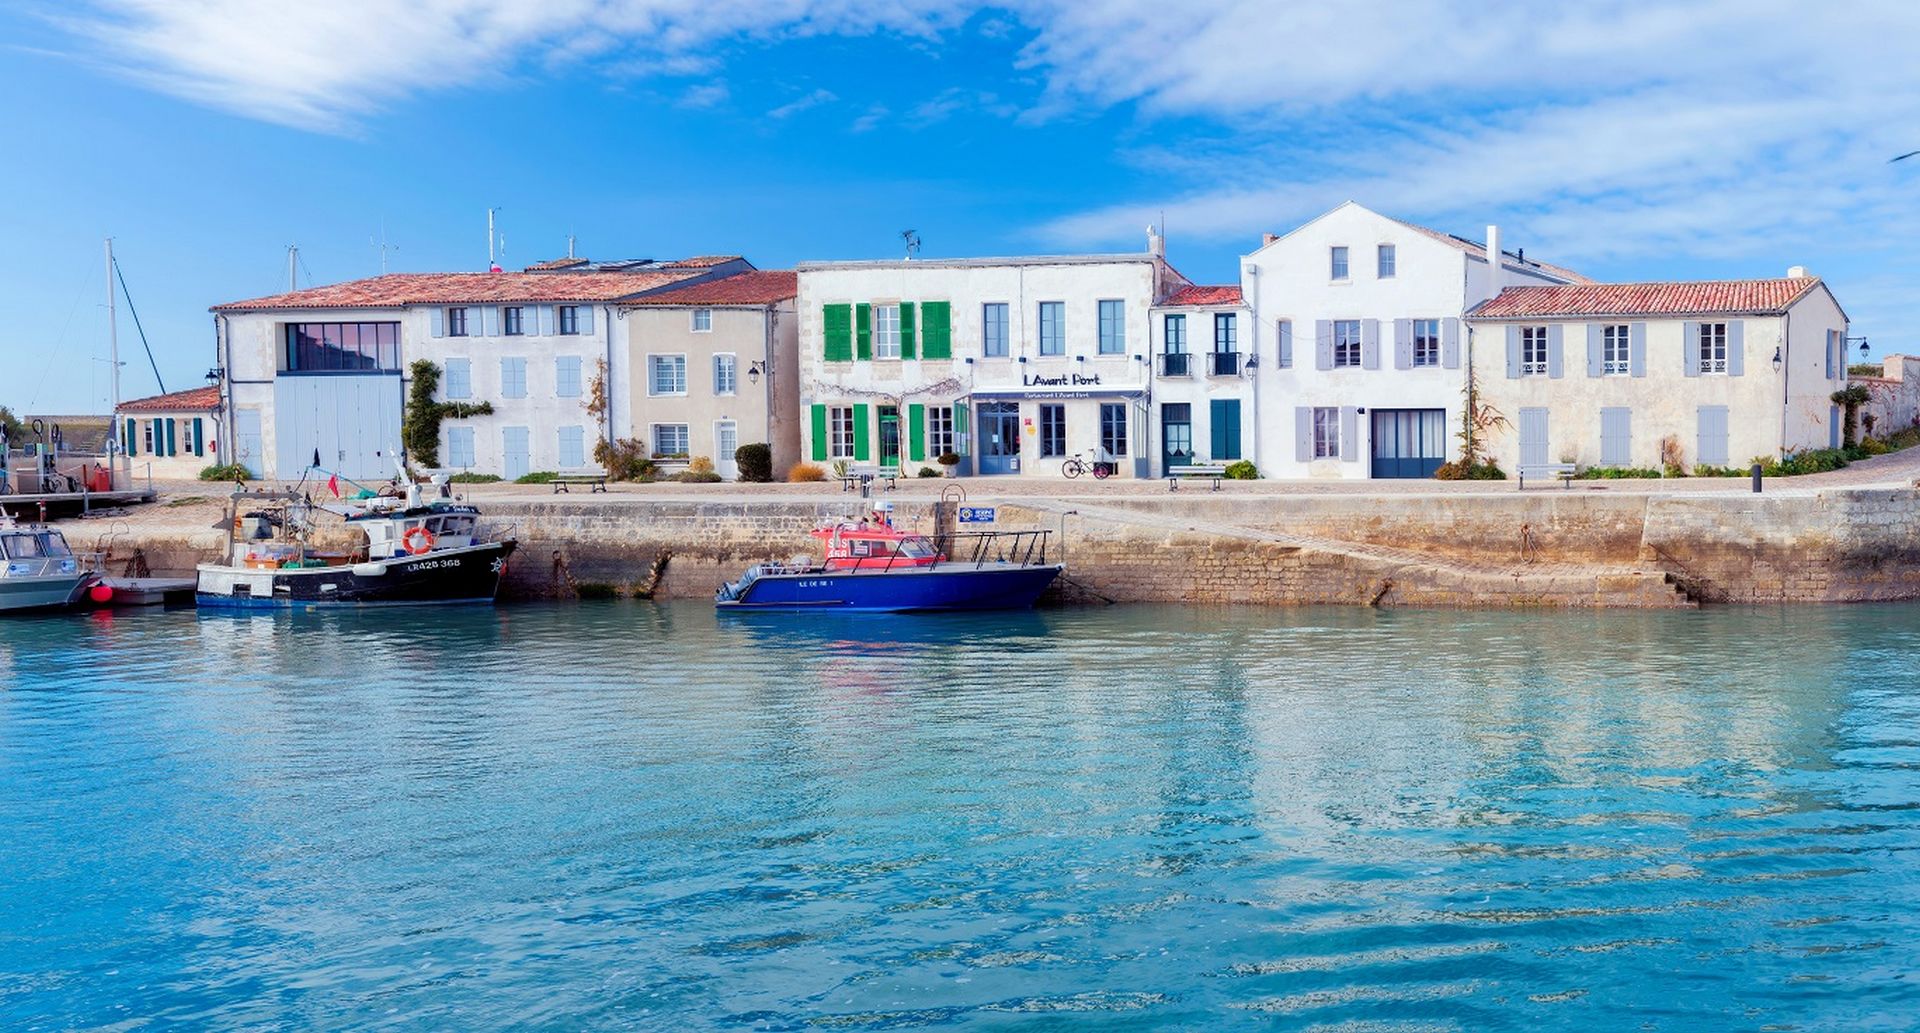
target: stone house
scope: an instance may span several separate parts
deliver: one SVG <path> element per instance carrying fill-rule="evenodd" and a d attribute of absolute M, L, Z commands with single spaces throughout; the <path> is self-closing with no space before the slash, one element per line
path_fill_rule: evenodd
<path fill-rule="evenodd" d="M 222 462 L 221 443 L 224 439 L 220 387 L 208 386 L 122 402 L 114 412 L 130 467 L 137 475 L 165 479 L 194 479 L 204 467 Z"/>

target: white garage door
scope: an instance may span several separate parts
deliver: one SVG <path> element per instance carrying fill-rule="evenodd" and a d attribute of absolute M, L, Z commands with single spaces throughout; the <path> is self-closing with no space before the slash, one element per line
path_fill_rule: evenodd
<path fill-rule="evenodd" d="M 398 374 L 283 376 L 275 380 L 276 475 L 292 480 L 314 463 L 317 451 L 320 468 L 352 478 L 383 479 L 395 473 L 392 458 L 400 447 L 402 387 Z"/>

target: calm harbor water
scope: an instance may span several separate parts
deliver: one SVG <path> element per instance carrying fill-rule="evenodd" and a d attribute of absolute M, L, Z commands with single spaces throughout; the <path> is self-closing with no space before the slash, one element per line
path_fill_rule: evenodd
<path fill-rule="evenodd" d="M 706 605 L 614 604 L 284 617 L 150 613 L 5 621 L 0 641 L 0 1029 L 1346 1029 L 1908 1029 L 1919 1026 L 1920 608 L 1882 607 L 1560 615 L 1132 607 L 987 617 L 719 619 Z"/>

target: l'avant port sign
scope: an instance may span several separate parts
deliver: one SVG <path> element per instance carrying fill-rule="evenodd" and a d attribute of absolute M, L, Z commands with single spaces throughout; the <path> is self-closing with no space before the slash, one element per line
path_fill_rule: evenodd
<path fill-rule="evenodd" d="M 958 511 L 958 523 L 994 523 L 996 518 L 996 511 L 994 507 L 960 507 Z"/>

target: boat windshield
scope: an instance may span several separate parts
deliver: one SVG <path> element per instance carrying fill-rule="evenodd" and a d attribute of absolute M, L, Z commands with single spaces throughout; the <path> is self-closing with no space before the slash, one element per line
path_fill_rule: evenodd
<path fill-rule="evenodd" d="M 0 535 L 0 556 L 10 559 L 23 559 L 40 558 L 48 554 L 43 549 L 40 536 L 26 533 Z"/>
<path fill-rule="evenodd" d="M 925 538 L 911 538 L 901 541 L 898 548 L 898 552 L 901 557 L 912 559 L 920 559 L 929 558 L 935 556 L 935 550 L 931 542 Z"/>
<path fill-rule="evenodd" d="M 58 532 L 45 532 L 39 535 L 45 556 L 67 556 L 72 554 L 63 535 Z"/>

